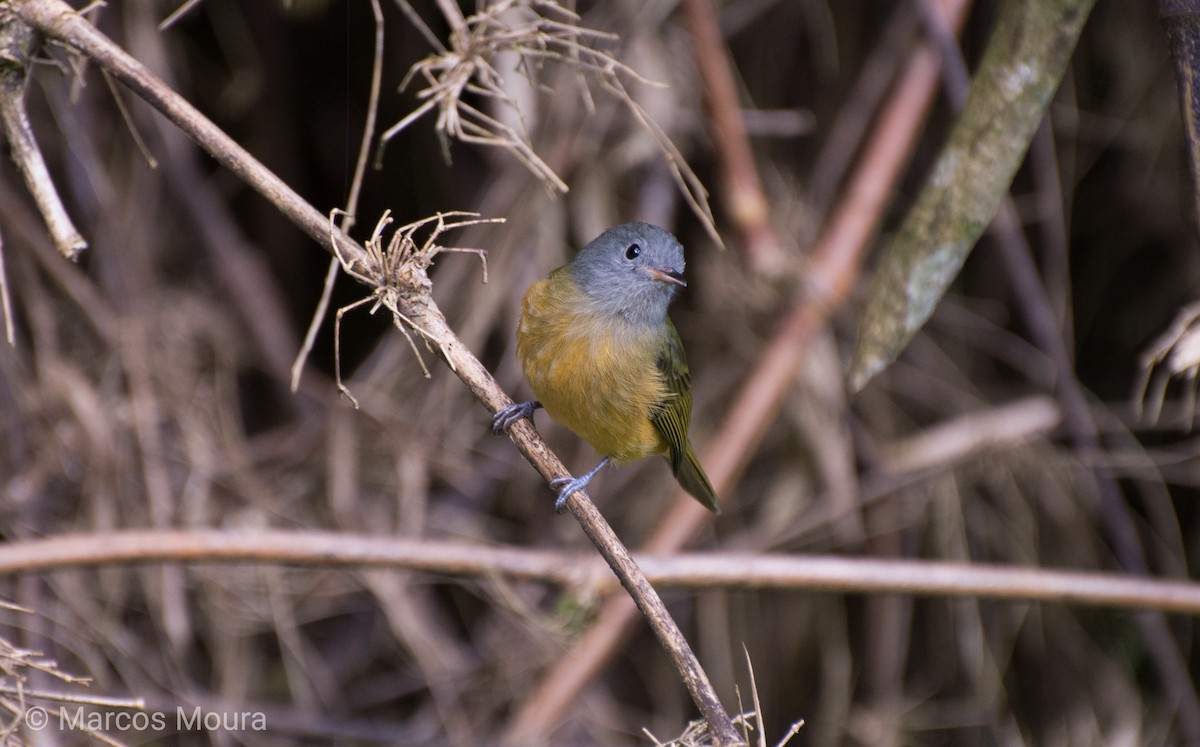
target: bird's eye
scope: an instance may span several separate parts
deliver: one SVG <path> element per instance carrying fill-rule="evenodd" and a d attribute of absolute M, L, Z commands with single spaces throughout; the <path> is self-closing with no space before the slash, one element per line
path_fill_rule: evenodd
<path fill-rule="evenodd" d="M 639 256 L 641 252 L 641 248 L 639 244 L 635 243 L 628 246 L 624 256 L 629 260 L 633 260 Z"/>

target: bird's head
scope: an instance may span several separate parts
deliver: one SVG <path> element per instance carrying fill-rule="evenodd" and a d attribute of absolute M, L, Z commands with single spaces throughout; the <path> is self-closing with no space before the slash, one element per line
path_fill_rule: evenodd
<path fill-rule="evenodd" d="M 630 222 L 608 229 L 582 249 L 570 266 L 571 275 L 596 309 L 622 315 L 632 323 L 647 325 L 661 324 L 677 289 L 686 286 L 683 274 L 685 264 L 683 248 L 675 236 L 660 227 L 640 222 Z"/>

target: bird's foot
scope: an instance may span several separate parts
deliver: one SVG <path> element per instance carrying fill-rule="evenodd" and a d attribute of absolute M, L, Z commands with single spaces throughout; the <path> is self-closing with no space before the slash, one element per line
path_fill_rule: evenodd
<path fill-rule="evenodd" d="M 556 478 L 550 481 L 550 486 L 558 491 L 555 506 L 556 512 L 560 513 L 564 511 L 567 498 L 575 492 L 587 493 L 587 486 L 601 469 L 611 460 L 606 456 L 601 462 L 583 476 L 576 478 L 568 477 Z"/>
<path fill-rule="evenodd" d="M 558 491 L 557 497 L 555 501 L 555 508 L 556 512 L 561 513 L 565 510 L 565 504 L 568 497 L 575 492 L 580 491 L 587 493 L 587 486 L 590 481 L 586 476 L 579 478 L 556 478 L 550 482 L 551 488 Z"/>
<path fill-rule="evenodd" d="M 492 420 L 492 431 L 497 435 L 503 435 L 514 423 L 523 418 L 530 418 L 537 409 L 543 407 L 539 401 L 528 401 L 509 406 L 495 413 Z"/>

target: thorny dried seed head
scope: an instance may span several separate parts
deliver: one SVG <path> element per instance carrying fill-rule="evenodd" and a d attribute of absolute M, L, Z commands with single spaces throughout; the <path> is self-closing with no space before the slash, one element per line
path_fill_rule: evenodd
<path fill-rule="evenodd" d="M 475 213 L 456 211 L 441 213 L 398 227 L 385 243 L 384 232 L 393 221 L 389 211 L 385 211 L 377 223 L 370 238 L 364 243 L 365 259 L 348 259 L 338 251 L 337 258 L 346 273 L 372 289 L 369 296 L 339 309 L 335 317 L 335 378 L 337 387 L 357 408 L 359 404 L 342 382 L 340 368 L 340 324 L 345 312 L 371 302 L 370 313 L 374 313 L 382 306 L 390 310 L 395 325 L 405 337 L 417 358 L 425 377 L 429 378 L 430 374 L 408 330 L 416 331 L 428 347 L 432 344 L 440 349 L 443 342 L 400 310 L 404 306 L 431 304 L 428 270 L 435 256 L 444 252 L 474 253 L 479 256 L 483 270 L 483 282 L 487 282 L 486 250 L 445 246 L 436 242 L 448 230 L 479 224 L 504 222 L 504 218 L 486 219 Z M 429 232 L 422 243 L 417 244 L 416 233 L 429 225 Z M 331 231 L 338 211 L 334 210 L 330 216 Z M 336 252 L 337 241 L 332 241 Z"/>
<path fill-rule="evenodd" d="M 347 272 L 374 288 L 376 294 L 400 298 L 405 294 L 428 291 L 430 284 L 427 271 L 435 256 L 442 252 L 465 252 L 478 254 L 482 263 L 485 283 L 487 279 L 486 254 L 484 250 L 442 246 L 437 240 L 444 232 L 457 228 L 486 223 L 501 223 L 504 219 L 483 219 L 475 213 L 456 211 L 437 214 L 396 228 L 385 244 L 384 232 L 393 221 L 390 211 L 386 211 L 377 223 L 370 238 L 364 245 L 367 258 L 363 266 L 354 261 L 348 262 L 339 256 Z M 429 234 L 422 243 L 418 244 L 415 235 L 421 228 L 432 225 Z"/>
<path fill-rule="evenodd" d="M 427 84 L 416 96 L 425 102 L 382 135 L 380 148 L 402 130 L 435 106 L 439 110 L 435 128 L 441 136 L 478 144 L 506 148 L 547 185 L 563 193 L 567 186 L 533 149 L 520 107 L 504 87 L 504 79 L 492 64 L 499 53 L 506 51 L 517 53 L 519 70 L 536 86 L 544 88 L 536 79 L 545 60 L 556 59 L 580 68 L 614 76 L 620 71 L 642 79 L 614 58 L 588 45 L 597 39 L 616 39 L 614 35 L 577 26 L 578 16 L 555 3 L 526 0 L 503 0 L 481 7 L 479 11 L 457 23 L 451 19 L 450 47 L 414 63 L 400 85 L 403 91 L 417 75 Z M 516 115 L 517 126 L 510 126 L 461 100 L 466 91 L 489 98 Z M 422 23 L 415 13 L 408 13 L 415 23 Z M 433 39 L 432 33 L 423 28 L 427 38 Z M 563 20 L 551 18 L 551 14 L 560 16 Z"/>

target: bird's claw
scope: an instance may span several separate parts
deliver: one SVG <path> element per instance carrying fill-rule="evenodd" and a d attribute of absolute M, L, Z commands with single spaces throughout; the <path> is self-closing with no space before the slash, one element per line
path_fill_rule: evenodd
<path fill-rule="evenodd" d="M 557 513 L 562 513 L 565 509 L 566 502 L 569 496 L 578 491 L 587 494 L 587 486 L 591 479 L 591 475 L 578 478 L 568 477 L 556 478 L 550 481 L 551 488 L 557 490 L 558 492 L 555 502 L 555 509 Z"/>
<path fill-rule="evenodd" d="M 533 413 L 542 406 L 540 402 L 534 401 L 529 401 L 511 405 L 495 413 L 492 420 L 492 430 L 495 435 L 503 435 L 514 423 L 523 418 L 531 418 Z"/>
<path fill-rule="evenodd" d="M 555 503 L 556 512 L 562 513 L 565 508 L 567 497 L 576 492 L 582 492 L 586 495 L 588 485 L 600 470 L 610 462 L 610 457 L 605 457 L 596 466 L 583 476 L 577 478 L 569 477 L 561 477 L 552 479 L 549 484 L 552 488 L 559 490 Z"/>

